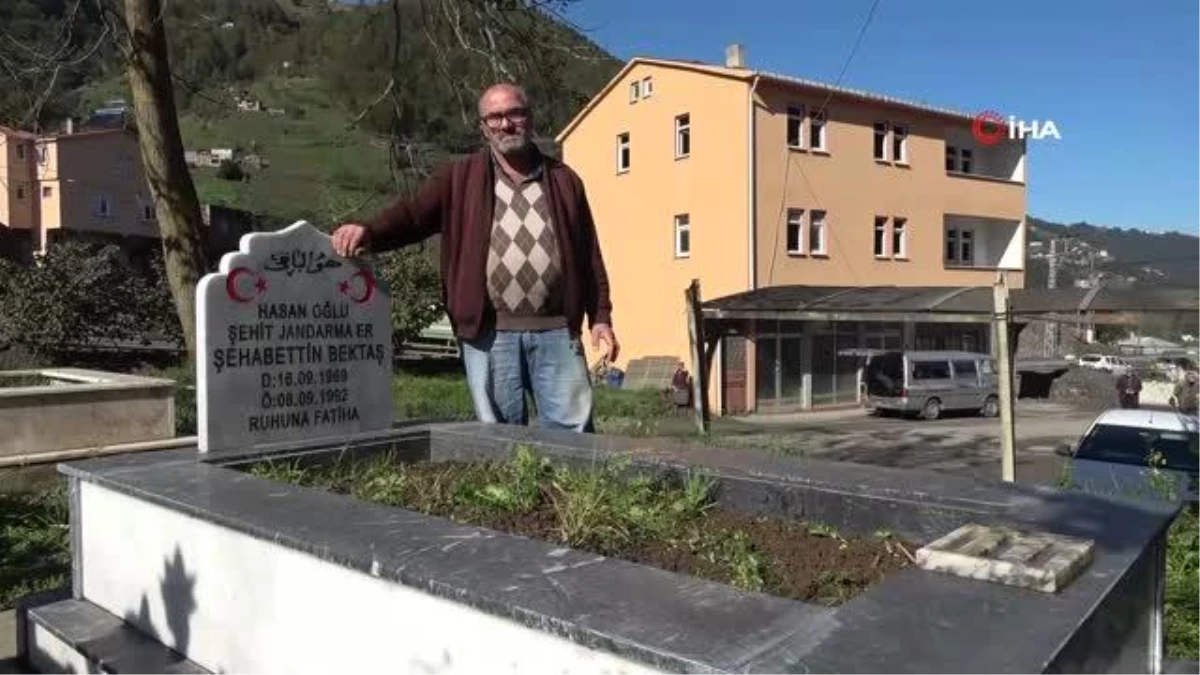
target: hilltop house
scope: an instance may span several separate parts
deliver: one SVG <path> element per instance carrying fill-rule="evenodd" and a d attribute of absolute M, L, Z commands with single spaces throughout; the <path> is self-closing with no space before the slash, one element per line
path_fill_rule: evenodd
<path fill-rule="evenodd" d="M 655 355 L 687 360 L 689 352 L 684 291 L 693 278 L 700 279 L 705 299 L 788 285 L 836 287 L 903 286 L 991 286 L 1000 270 L 1006 270 L 1011 287 L 1023 287 L 1025 262 L 1026 154 L 1024 140 L 979 141 L 973 136 L 971 114 L 748 68 L 739 45 L 727 49 L 725 65 L 641 57 L 632 59 L 557 136 L 565 159 L 584 179 L 607 264 L 623 361 Z M 990 350 L 990 334 L 985 325 L 812 320 L 808 321 L 758 321 L 753 339 L 726 337 L 717 349 L 710 396 L 720 412 L 804 409 L 857 402 L 859 395 L 857 349 L 902 347 Z"/>

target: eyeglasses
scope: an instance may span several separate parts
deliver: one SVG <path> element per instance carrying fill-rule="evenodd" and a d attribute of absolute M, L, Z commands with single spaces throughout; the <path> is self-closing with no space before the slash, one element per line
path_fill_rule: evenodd
<path fill-rule="evenodd" d="M 488 127 L 497 128 L 501 126 L 505 119 L 514 124 L 521 124 L 527 122 L 530 116 L 527 108 L 520 107 L 498 112 L 490 113 L 481 117 L 481 119 Z"/>

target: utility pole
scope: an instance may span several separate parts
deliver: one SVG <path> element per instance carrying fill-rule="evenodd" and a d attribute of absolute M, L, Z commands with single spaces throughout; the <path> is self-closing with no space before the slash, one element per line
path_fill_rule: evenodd
<path fill-rule="evenodd" d="M 1058 258 L 1057 251 L 1058 238 L 1051 238 L 1050 244 L 1049 262 L 1047 289 L 1057 289 Z M 1043 348 L 1045 357 L 1052 359 L 1057 351 L 1057 323 L 1050 321 L 1046 324 L 1045 337 Z"/>
<path fill-rule="evenodd" d="M 1009 291 L 1005 272 L 1000 272 L 993 288 L 994 293 L 993 331 L 996 338 L 1000 404 L 1002 465 L 1002 480 L 1009 482 L 1015 481 L 1015 426 L 1014 421 L 1012 375 L 1012 355 L 1009 349 L 1008 330 L 1010 316 L 1009 309 Z"/>

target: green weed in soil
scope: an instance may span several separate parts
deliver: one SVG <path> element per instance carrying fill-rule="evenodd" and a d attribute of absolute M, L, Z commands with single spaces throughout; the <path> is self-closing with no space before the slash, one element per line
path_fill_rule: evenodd
<path fill-rule="evenodd" d="M 387 455 L 307 469 L 294 462 L 260 463 L 249 468 L 250 473 L 266 478 L 326 489 L 439 517 L 528 536 L 734 585 L 740 588 L 831 605 L 842 603 L 893 571 L 907 565 L 912 544 L 886 538 L 848 540 L 826 525 L 757 519 L 716 509 L 716 483 L 704 473 L 692 472 L 679 477 L 633 472 L 627 460 L 604 462 L 583 470 L 555 464 L 522 445 L 507 462 L 424 462 L 406 465 Z"/>
<path fill-rule="evenodd" d="M 70 564 L 66 492 L 61 485 L 52 489 L 39 492 L 20 492 L 0 495 L 0 610 L 11 609 L 19 599 L 29 594 L 60 587 L 68 583 Z"/>

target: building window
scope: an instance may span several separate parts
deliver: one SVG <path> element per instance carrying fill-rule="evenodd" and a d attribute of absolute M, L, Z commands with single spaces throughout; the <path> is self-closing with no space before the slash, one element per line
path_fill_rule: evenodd
<path fill-rule="evenodd" d="M 878 258 L 882 258 L 886 256 L 885 244 L 886 240 L 886 235 L 887 217 L 876 216 L 874 220 L 874 256 Z"/>
<path fill-rule="evenodd" d="M 787 145 L 791 148 L 802 148 L 802 123 L 805 109 L 801 106 L 789 106 L 787 110 Z"/>
<path fill-rule="evenodd" d="M 809 147 L 814 150 L 826 150 L 826 111 L 822 109 L 813 112 L 810 122 L 810 143 Z"/>
<path fill-rule="evenodd" d="M 688 214 L 677 214 L 674 219 L 675 258 L 686 258 L 690 256 L 690 218 Z"/>
<path fill-rule="evenodd" d="M 826 224 L 825 220 L 826 212 L 818 210 L 812 210 L 810 214 L 808 246 L 810 255 L 824 255 L 827 253 L 826 246 Z"/>
<path fill-rule="evenodd" d="M 675 117 L 675 155 L 676 159 L 688 157 L 690 154 L 690 114 L 684 114 Z"/>
<path fill-rule="evenodd" d="M 155 209 L 153 204 L 143 204 L 143 219 L 149 221 L 155 220 Z"/>
<path fill-rule="evenodd" d="M 52 186 L 42 186 L 42 197 L 47 198 L 51 197 L 53 193 Z"/>
<path fill-rule="evenodd" d="M 652 96 L 654 90 L 652 78 L 651 77 L 647 77 L 642 80 L 641 93 L 642 98 L 648 98 Z"/>
<path fill-rule="evenodd" d="M 787 213 L 786 234 L 786 249 L 788 254 L 797 255 L 803 254 L 802 241 L 802 232 L 804 211 L 799 209 L 789 209 Z"/>
<path fill-rule="evenodd" d="M 617 135 L 617 151 L 616 160 L 618 173 L 622 173 L 629 170 L 631 162 L 630 135 L 628 132 Z"/>
<path fill-rule="evenodd" d="M 886 161 L 886 143 L 888 126 L 886 122 L 874 122 L 874 138 L 873 155 L 876 160 L 881 160 Z"/>
<path fill-rule="evenodd" d="M 973 247 L 973 231 L 968 229 L 951 228 L 946 231 L 946 261 L 951 264 L 963 266 L 970 266 L 974 264 Z"/>
<path fill-rule="evenodd" d="M 16 146 L 16 155 L 18 159 L 25 159 L 25 147 L 23 143 L 17 143 Z"/>
<path fill-rule="evenodd" d="M 897 217 L 893 219 L 892 234 L 892 257 L 903 259 L 907 258 L 906 241 L 906 218 Z"/>
<path fill-rule="evenodd" d="M 892 128 L 892 156 L 893 160 L 899 163 L 908 163 L 909 159 L 907 153 L 907 126 L 897 125 Z"/>
<path fill-rule="evenodd" d="M 964 148 L 958 148 L 948 145 L 946 149 L 946 171 L 950 172 L 971 173 L 973 161 L 973 150 Z"/>
<path fill-rule="evenodd" d="M 16 199 L 24 199 L 25 193 L 25 187 L 19 184 L 16 188 Z"/>
<path fill-rule="evenodd" d="M 112 211 L 109 198 L 105 195 L 100 195 L 94 198 L 92 211 L 94 216 L 104 217 L 108 217 L 112 215 Z"/>
<path fill-rule="evenodd" d="M 635 81 L 630 84 L 630 103 L 636 103 L 640 96 L 641 86 L 641 81 Z"/>

